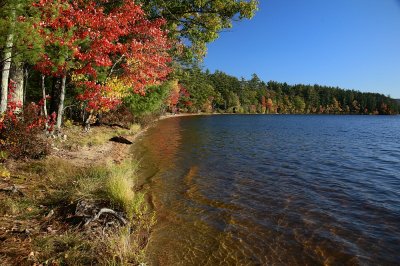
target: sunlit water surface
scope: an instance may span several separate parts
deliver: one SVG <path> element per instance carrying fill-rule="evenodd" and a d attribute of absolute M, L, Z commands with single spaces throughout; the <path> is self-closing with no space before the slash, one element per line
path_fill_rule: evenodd
<path fill-rule="evenodd" d="M 157 223 L 151 236 L 148 251 L 148 259 L 151 265 L 340 265 L 400 265 L 400 116 L 348 116 L 220 115 L 215 116 L 181 117 L 164 120 L 148 130 L 139 140 L 134 152 L 142 161 L 142 176 L 150 192 L 150 199 L 157 214 Z"/>

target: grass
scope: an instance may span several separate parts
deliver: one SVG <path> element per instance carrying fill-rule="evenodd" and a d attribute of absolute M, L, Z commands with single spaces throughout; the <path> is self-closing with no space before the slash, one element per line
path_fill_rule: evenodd
<path fill-rule="evenodd" d="M 57 265 L 59 264 L 64 265 L 90 265 L 95 257 L 94 247 L 92 243 L 81 233 L 74 231 L 68 231 L 63 234 L 56 236 L 52 235 L 37 239 L 35 242 L 35 249 L 39 250 L 37 260 L 44 264 Z M 54 264 L 55 261 L 57 264 Z"/>
<path fill-rule="evenodd" d="M 10 198 L 5 198 L 7 199 L 1 199 L 0 202 L 0 215 L 15 215 L 21 211 L 20 207 L 17 201 Z"/>
<path fill-rule="evenodd" d="M 57 140 L 57 145 L 63 148 L 71 150 L 76 149 L 80 147 L 89 147 L 103 144 L 109 141 L 113 137 L 123 135 L 133 135 L 140 131 L 141 128 L 139 124 L 132 124 L 129 129 L 120 128 L 104 127 L 92 127 L 90 132 L 84 132 L 82 126 L 71 125 L 65 128 L 65 133 L 67 136 L 67 141 Z"/>
<path fill-rule="evenodd" d="M 129 262 L 138 261 L 137 255 L 133 251 L 134 244 L 134 239 L 132 236 L 128 227 L 124 227 L 119 230 L 116 234 L 110 237 L 108 241 L 109 241 L 108 250 L 111 254 L 113 254 L 112 258 L 107 261 L 107 265 L 127 265 Z"/>
<path fill-rule="evenodd" d="M 68 231 L 64 234 L 48 236 L 37 241 L 36 248 L 40 254 L 40 262 L 51 261 L 66 265 L 86 265 L 90 262 L 102 265 L 118 265 L 137 264 L 144 261 L 144 246 L 138 235 L 138 230 L 150 232 L 150 223 L 154 223 L 154 215 L 150 215 L 148 219 L 144 212 L 146 205 L 144 193 L 133 191 L 136 184 L 136 172 L 138 164 L 128 161 L 118 165 L 97 166 L 79 170 L 71 170 L 67 162 L 54 161 L 49 164 L 56 164 L 59 169 L 53 169 L 49 174 L 60 186 L 56 193 L 53 193 L 52 205 L 56 206 L 65 202 L 72 202 L 83 199 L 105 200 L 109 202 L 111 208 L 124 212 L 129 221 L 128 225 L 120 228 L 115 233 L 97 236 L 89 235 L 77 229 Z M 47 167 L 49 163 L 45 163 L 44 172 L 51 169 Z"/>
<path fill-rule="evenodd" d="M 101 199 L 106 197 L 104 190 L 105 185 L 109 176 L 109 171 L 106 167 L 100 166 L 93 166 L 81 172 L 77 177 L 75 184 L 76 187 L 74 192 L 71 196 L 71 200 L 84 199 Z"/>
<path fill-rule="evenodd" d="M 7 179 L 11 177 L 11 175 L 9 171 L 1 164 L 0 165 L 0 178 L 2 178 Z"/>
<path fill-rule="evenodd" d="M 141 208 L 144 204 L 144 197 L 143 193 L 135 193 L 133 189 L 135 185 L 137 164 L 128 161 L 118 165 L 112 167 L 109 175 L 106 182 L 105 191 L 106 194 L 112 203 L 116 205 L 117 207 L 122 208 L 127 215 L 130 220 L 135 216 L 140 216 L 141 212 Z"/>
<path fill-rule="evenodd" d="M 46 265 L 123 265 L 138 265 L 145 261 L 145 253 L 138 236 L 133 234 L 130 226 L 126 226 L 119 229 L 111 235 L 89 236 L 84 233 L 75 231 L 69 231 L 61 235 L 52 235 L 44 237 L 35 241 L 35 246 L 37 257 L 37 262 Z"/>
<path fill-rule="evenodd" d="M 137 180 L 136 172 L 139 165 L 132 161 L 126 161 L 120 164 L 112 164 L 104 166 L 94 166 L 80 169 L 73 166 L 63 159 L 52 158 L 42 162 L 34 163 L 28 167 L 29 171 L 34 172 L 40 176 L 46 176 L 49 182 L 47 189 L 52 193 L 46 199 L 48 205 L 57 205 L 63 202 L 73 202 L 81 199 L 104 200 L 109 201 L 112 208 L 116 208 L 125 213 L 130 220 L 135 216 L 140 216 L 145 209 L 142 207 L 145 205 L 144 194 L 140 192 L 134 192 Z"/>
<path fill-rule="evenodd" d="M 21 250 L 13 256 L 18 256 L 18 261 L 27 261 L 47 265 L 137 265 L 145 261 L 145 249 L 150 231 L 155 222 L 155 214 L 148 211 L 144 193 L 137 191 L 137 175 L 138 163 L 133 161 L 126 161 L 120 164 L 116 164 L 82 167 L 77 167 L 66 159 L 55 157 L 50 157 L 40 161 L 31 161 L 15 164 L 12 176 L 13 183 L 26 187 L 23 191 L 25 195 L 21 197 L 0 197 L 0 226 L 7 225 L 12 221 L 23 224 L 22 229 L 26 227 L 34 230 L 30 238 L 25 243 L 25 249 L 15 249 L 20 243 L 16 241 L 15 246 L 0 247 L 0 253 L 5 250 Z M 68 206 L 82 200 L 86 200 L 100 203 L 119 212 L 123 212 L 128 221 L 127 225 L 118 228 L 113 232 L 94 233 L 81 228 L 73 227 L 62 220 L 62 212 L 59 218 L 57 210 L 63 210 Z M 111 137 L 121 135 L 132 135 L 140 130 L 140 125 L 132 125 L 130 129 L 100 128 L 93 127 L 90 136 L 82 131 L 81 127 L 70 125 L 66 131 L 68 137 L 67 141 L 55 140 L 58 147 L 66 148 L 99 145 L 107 142 Z M 10 179 L 11 175 L 9 171 L 0 164 L 0 178 Z M 55 210 L 55 215 L 48 221 L 46 217 L 51 210 Z M 5 261 L 16 261 L 16 257 L 4 257 Z M 34 255 L 29 258 L 25 257 L 31 250 Z M 48 227 L 56 231 L 50 232 L 45 232 Z"/>

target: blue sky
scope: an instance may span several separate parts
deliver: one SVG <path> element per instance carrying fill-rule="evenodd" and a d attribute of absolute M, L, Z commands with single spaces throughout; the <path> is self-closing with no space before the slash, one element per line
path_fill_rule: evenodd
<path fill-rule="evenodd" d="M 235 23 L 233 28 L 226 32 L 221 33 L 220 38 L 209 45 L 208 53 L 203 65 L 211 71 L 220 70 L 234 76 L 249 78 L 254 72 L 264 81 L 272 80 L 294 84 L 298 83 L 327 85 L 363 91 L 382 93 L 400 99 L 400 0 L 260 0 L 260 9 L 253 19 Z"/>

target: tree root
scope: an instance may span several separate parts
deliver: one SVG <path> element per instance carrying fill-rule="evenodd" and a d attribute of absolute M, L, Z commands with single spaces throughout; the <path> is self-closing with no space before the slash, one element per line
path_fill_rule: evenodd
<path fill-rule="evenodd" d="M 128 224 L 127 223 L 127 221 L 119 214 L 113 210 L 111 209 L 106 208 L 102 208 L 96 215 L 91 218 L 90 218 L 85 222 L 84 226 L 90 225 L 88 224 L 92 222 L 93 222 L 99 219 L 101 215 L 106 213 L 109 214 L 113 215 L 115 217 L 124 225 Z"/>

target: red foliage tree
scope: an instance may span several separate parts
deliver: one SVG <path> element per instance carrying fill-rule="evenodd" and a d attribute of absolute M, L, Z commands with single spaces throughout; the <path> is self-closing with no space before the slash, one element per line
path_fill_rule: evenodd
<path fill-rule="evenodd" d="M 111 109 L 119 103 L 118 99 L 113 98 L 110 93 L 111 88 L 105 86 L 107 79 L 111 76 L 117 76 L 124 81 L 137 93 L 144 93 L 146 86 L 158 83 L 166 78 L 170 71 L 168 64 L 171 60 L 168 51 L 171 46 L 166 33 L 162 28 L 165 23 L 162 19 L 151 21 L 147 20 L 142 8 L 131 0 L 122 0 L 120 4 L 111 3 L 107 0 L 41 0 L 34 5 L 41 11 L 41 23 L 37 26 L 46 41 L 46 51 L 41 60 L 36 66 L 38 70 L 47 75 L 58 76 L 66 75 L 66 73 L 83 76 L 78 84 L 84 91 L 78 95 L 78 99 L 87 103 L 87 110 L 94 111 L 105 109 Z M 114 4 L 113 8 L 105 8 L 105 4 Z"/>
<path fill-rule="evenodd" d="M 192 106 L 193 104 L 191 100 L 190 99 L 190 94 L 187 89 L 180 85 L 179 100 L 183 106 L 188 107 Z"/>

